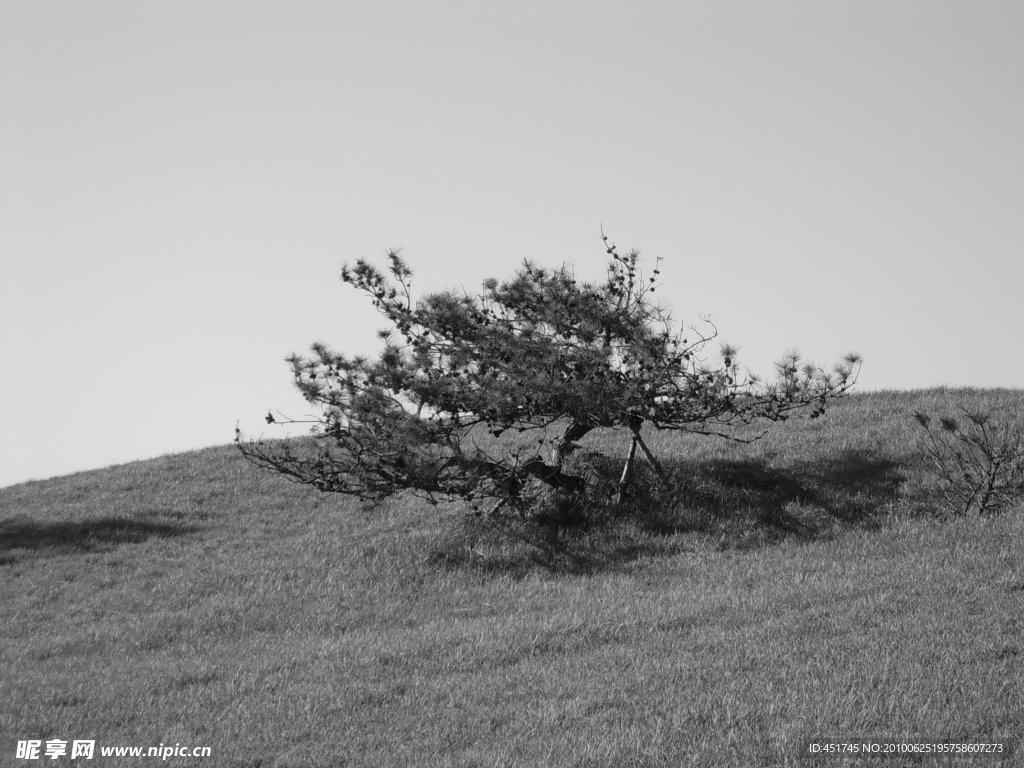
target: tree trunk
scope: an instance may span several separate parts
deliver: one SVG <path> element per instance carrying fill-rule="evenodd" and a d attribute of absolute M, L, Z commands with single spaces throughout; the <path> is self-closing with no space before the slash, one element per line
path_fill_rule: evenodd
<path fill-rule="evenodd" d="M 551 463 L 560 468 L 568 457 L 574 452 L 577 447 L 577 441 L 583 437 L 591 431 L 592 427 L 586 425 L 579 422 L 573 421 L 566 429 L 559 441 L 551 453 Z"/>
<path fill-rule="evenodd" d="M 582 490 L 585 482 L 583 478 L 562 473 L 560 466 L 545 464 L 540 458 L 536 458 L 523 465 L 522 470 L 545 483 L 553 488 L 575 493 Z"/>

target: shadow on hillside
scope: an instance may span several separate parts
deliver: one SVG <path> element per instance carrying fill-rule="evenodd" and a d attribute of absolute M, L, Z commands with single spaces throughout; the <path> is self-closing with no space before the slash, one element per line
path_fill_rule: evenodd
<path fill-rule="evenodd" d="M 194 527 L 110 516 L 82 521 L 43 522 L 22 518 L 0 522 L 0 565 L 15 560 L 12 553 L 17 550 L 40 550 L 60 554 L 106 550 L 123 543 L 137 543 L 153 537 L 167 537 L 187 534 L 196 531 Z"/>
<path fill-rule="evenodd" d="M 539 569 L 567 573 L 591 573 L 624 567 L 642 558 L 661 557 L 697 549 L 734 550 L 769 546 L 788 540 L 821 541 L 849 528 L 876 530 L 899 496 L 905 473 L 900 463 L 861 449 L 787 466 L 772 466 L 764 459 L 677 461 L 664 465 L 674 485 L 670 491 L 661 488 L 647 465 L 642 466 L 636 485 L 640 490 L 633 499 L 588 519 L 547 518 L 544 523 L 466 518 L 434 550 L 430 559 L 436 564 L 456 569 L 469 568 L 515 576 Z M 610 462 L 605 472 L 616 473 L 622 468 Z"/>
<path fill-rule="evenodd" d="M 891 459 L 875 456 L 869 450 L 845 451 L 834 457 L 782 467 L 769 466 L 762 460 L 719 460 L 674 466 L 672 474 L 677 489 L 663 522 L 678 521 L 665 532 L 700 529 L 711 521 L 739 523 L 742 528 L 775 529 L 805 538 L 814 538 L 825 529 L 833 529 L 836 523 L 877 529 L 883 512 L 898 496 L 905 474 L 901 465 Z"/>

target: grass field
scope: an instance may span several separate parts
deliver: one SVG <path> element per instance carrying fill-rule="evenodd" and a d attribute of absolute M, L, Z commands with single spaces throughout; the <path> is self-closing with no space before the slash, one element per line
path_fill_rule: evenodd
<path fill-rule="evenodd" d="M 668 766 L 1012 765 L 1024 759 L 868 758 L 797 759 L 797 743 L 805 737 L 983 741 L 1024 735 L 1024 511 L 1019 506 L 994 517 L 943 518 L 917 448 L 913 409 L 944 413 L 961 404 L 1007 412 L 1024 410 L 1022 391 L 937 390 L 853 395 L 820 420 L 786 422 L 754 445 L 655 435 L 650 440 L 679 485 L 672 507 L 582 530 L 493 529 L 461 513 L 402 500 L 369 511 L 346 499 L 321 496 L 252 469 L 228 446 L 0 489 L 0 765 L 408 766 Z M 17 740 L 96 740 L 94 760 L 16 760 Z M 208 758 L 112 758 L 99 756 L 100 745 L 210 747 Z M 590 445 L 613 449 L 612 437 L 596 435 Z"/>

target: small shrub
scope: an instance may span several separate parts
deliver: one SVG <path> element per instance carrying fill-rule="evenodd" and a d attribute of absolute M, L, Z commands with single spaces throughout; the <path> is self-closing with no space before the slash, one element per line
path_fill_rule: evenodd
<path fill-rule="evenodd" d="M 969 514 L 972 510 L 982 514 L 993 513 L 1024 497 L 1024 435 L 1020 419 L 995 421 L 990 414 L 962 409 L 962 418 L 944 417 L 936 419 L 916 411 L 914 416 L 927 435 L 921 445 L 930 468 L 940 481 L 941 492 L 953 514 Z"/>

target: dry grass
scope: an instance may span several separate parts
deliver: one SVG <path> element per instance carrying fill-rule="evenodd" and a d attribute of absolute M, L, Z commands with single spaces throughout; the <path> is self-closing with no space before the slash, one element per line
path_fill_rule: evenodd
<path fill-rule="evenodd" d="M 493 527 L 403 499 L 372 512 L 254 472 L 228 447 L 0 489 L 0 765 L 13 764 L 16 739 L 95 739 L 98 744 L 210 745 L 213 758 L 167 765 L 266 766 L 808 766 L 793 746 L 807 734 L 980 740 L 1024 732 L 1024 561 L 1024 518 L 1018 508 L 992 518 L 945 519 L 934 514 L 936 498 L 917 451 L 911 410 L 945 411 L 957 403 L 1021 411 L 1024 392 L 938 391 L 855 395 L 819 422 L 790 422 L 748 447 L 670 435 L 651 438 L 676 480 L 672 495 L 636 500 L 634 515 L 585 528 L 540 531 Z M 899 760 L 857 759 L 853 765 L 901 765 Z M 97 758 L 92 765 L 145 763 Z M 597 435 L 591 447 L 610 447 L 610 437 Z"/>

